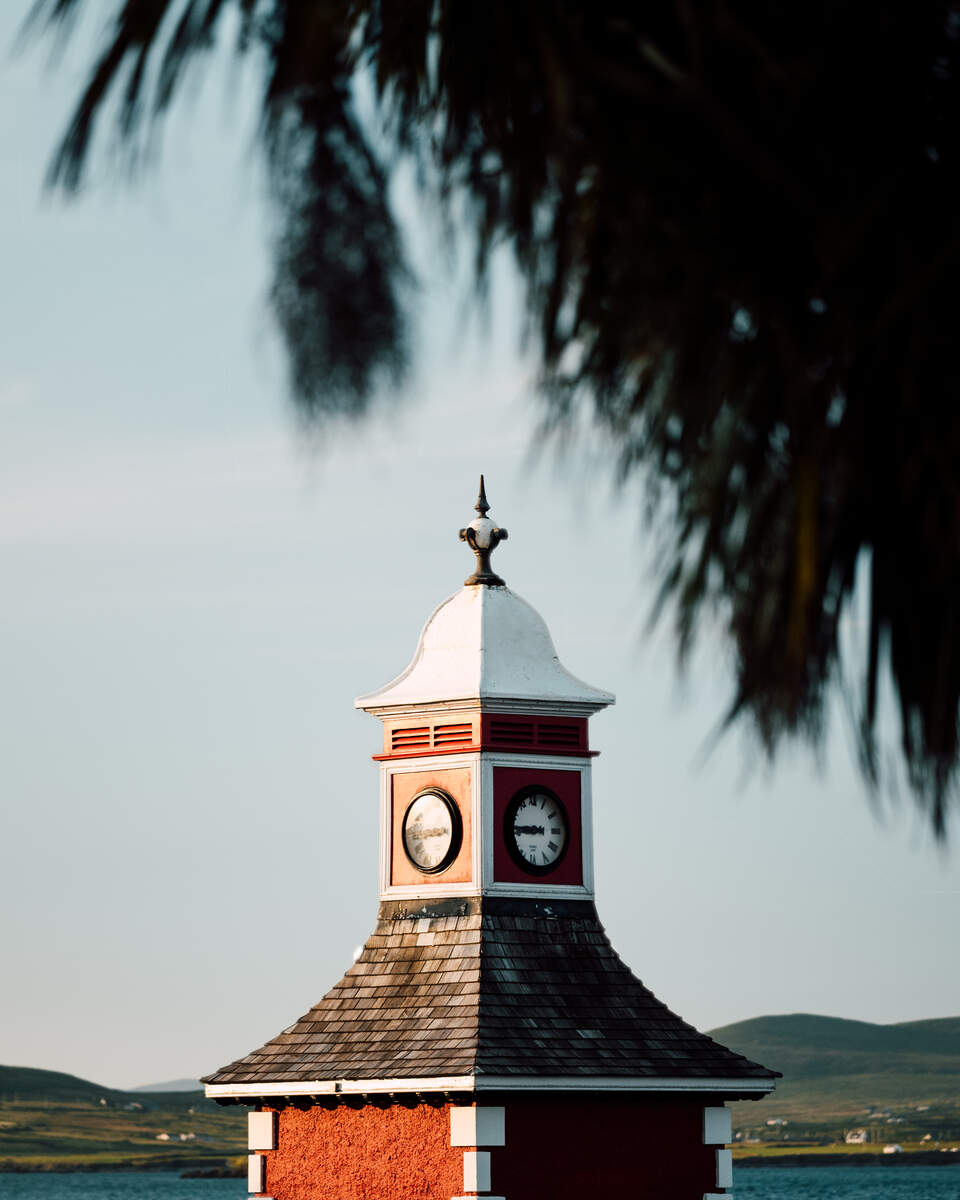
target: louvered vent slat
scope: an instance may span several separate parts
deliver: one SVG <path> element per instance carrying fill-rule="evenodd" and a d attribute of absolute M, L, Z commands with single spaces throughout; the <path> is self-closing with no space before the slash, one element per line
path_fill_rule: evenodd
<path fill-rule="evenodd" d="M 484 717 L 479 731 L 474 720 L 393 729 L 390 733 L 390 749 L 396 755 L 411 755 L 432 751 L 438 753 L 471 746 L 477 741 L 490 746 L 498 745 L 506 749 L 546 753 L 585 753 L 587 748 L 586 721 L 519 719 L 507 717 Z"/>
<path fill-rule="evenodd" d="M 578 726 L 564 725 L 541 722 L 538 727 L 538 743 L 557 746 L 569 746 L 576 747 L 580 745 L 580 732 Z"/>
<path fill-rule="evenodd" d="M 392 730 L 391 745 L 394 751 L 409 749 L 430 749 L 430 727 L 418 727 Z"/>
<path fill-rule="evenodd" d="M 471 744 L 473 737 L 473 728 L 471 723 L 463 724 L 437 725 L 434 729 L 434 745 L 439 746 Z"/>
<path fill-rule="evenodd" d="M 532 722 L 511 722 L 491 721 L 491 741 L 496 743 L 516 745 L 534 745 L 534 727 Z"/>

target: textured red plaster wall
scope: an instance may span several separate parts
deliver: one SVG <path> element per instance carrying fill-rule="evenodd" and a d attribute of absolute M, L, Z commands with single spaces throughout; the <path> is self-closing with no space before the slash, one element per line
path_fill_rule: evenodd
<path fill-rule="evenodd" d="M 558 1095 L 486 1096 L 481 1103 L 502 1106 L 506 1109 L 506 1146 L 491 1148 L 492 1192 L 516 1200 L 605 1200 L 635 1195 L 646 1200 L 700 1200 L 705 1192 L 715 1191 L 715 1147 L 702 1144 L 704 1098 Z M 344 1104 L 334 1109 L 278 1109 L 278 1150 L 266 1154 L 266 1194 L 278 1200 L 448 1200 L 463 1193 L 463 1148 L 451 1148 L 449 1107 L 427 1105 L 354 1108 Z"/>
<path fill-rule="evenodd" d="M 397 1104 L 384 1109 L 370 1104 L 360 1109 L 342 1105 L 330 1110 L 317 1107 L 306 1110 L 287 1108 L 279 1110 L 277 1150 L 266 1154 L 266 1194 L 278 1200 L 445 1200 L 463 1193 L 463 1150 L 451 1148 L 449 1107 L 422 1105 L 412 1109 Z"/>
<path fill-rule="evenodd" d="M 491 1149 L 491 1191 L 512 1200 L 616 1200 L 620 1197 L 640 1197 L 644 1200 L 701 1200 L 705 1192 L 716 1192 L 716 1147 L 703 1145 L 703 1101 L 675 1098 L 544 1096 L 528 1095 L 500 1100 L 505 1109 L 506 1147 Z"/>

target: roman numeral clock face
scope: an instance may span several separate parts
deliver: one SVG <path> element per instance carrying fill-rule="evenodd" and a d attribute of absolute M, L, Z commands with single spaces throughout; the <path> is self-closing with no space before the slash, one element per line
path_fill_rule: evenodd
<path fill-rule="evenodd" d="M 569 825 L 563 805 L 554 793 L 542 786 L 532 786 L 523 789 L 513 797 L 506 809 L 504 825 L 504 839 L 511 858 L 525 872 L 532 875 L 547 875 L 559 865 L 565 855 L 569 840 Z"/>

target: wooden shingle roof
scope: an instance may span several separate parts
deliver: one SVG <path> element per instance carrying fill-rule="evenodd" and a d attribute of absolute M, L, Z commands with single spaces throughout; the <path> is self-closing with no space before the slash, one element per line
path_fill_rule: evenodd
<path fill-rule="evenodd" d="M 721 1046 L 677 1017 L 636 978 L 614 952 L 591 902 L 553 902 L 487 898 L 443 901 L 414 906 L 404 902 L 381 903 L 378 923 L 357 961 L 328 993 L 295 1023 L 257 1050 L 205 1077 L 205 1084 L 243 1085 L 247 1095 L 254 1086 L 321 1080 L 365 1080 L 465 1076 L 515 1079 L 645 1077 L 667 1080 L 733 1080 L 766 1091 L 777 1074 Z"/>

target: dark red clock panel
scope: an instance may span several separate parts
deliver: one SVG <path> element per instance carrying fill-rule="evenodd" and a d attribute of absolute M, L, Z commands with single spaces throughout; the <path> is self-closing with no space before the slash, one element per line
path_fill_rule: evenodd
<path fill-rule="evenodd" d="M 494 877 L 497 882 L 538 884 L 543 885 L 582 885 L 583 879 L 581 773 L 577 770 L 570 771 L 530 768 L 494 767 Z M 547 788 L 559 798 L 565 809 L 569 825 L 569 845 L 564 857 L 554 870 L 547 874 L 530 875 L 512 860 L 504 836 L 504 824 L 507 807 L 517 792 L 524 788 L 537 785 Z"/>

